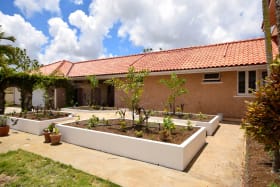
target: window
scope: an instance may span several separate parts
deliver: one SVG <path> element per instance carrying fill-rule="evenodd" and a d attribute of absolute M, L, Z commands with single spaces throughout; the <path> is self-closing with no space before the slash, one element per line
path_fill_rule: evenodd
<path fill-rule="evenodd" d="M 265 83 L 267 75 L 267 71 L 262 71 L 261 74 L 261 85 L 264 86 L 266 82 Z"/>
<path fill-rule="evenodd" d="M 203 75 L 205 76 L 204 77 L 203 81 L 206 82 L 219 82 L 220 80 L 220 73 L 207 73 Z"/>
<path fill-rule="evenodd" d="M 246 83 L 245 79 L 246 81 L 245 77 L 246 73 L 245 75 L 245 71 L 241 71 L 243 72 L 238 72 L 238 93 L 241 94 L 245 94 L 246 90 L 246 86 L 245 81 Z"/>
<path fill-rule="evenodd" d="M 249 75 L 248 79 L 249 87 L 248 86 L 249 89 L 248 90 L 250 94 L 253 90 L 256 90 L 256 71 L 249 71 Z"/>
<path fill-rule="evenodd" d="M 238 94 L 241 95 L 247 95 L 251 93 L 252 91 L 256 89 L 256 71 L 241 71 L 239 72 L 238 73 Z"/>

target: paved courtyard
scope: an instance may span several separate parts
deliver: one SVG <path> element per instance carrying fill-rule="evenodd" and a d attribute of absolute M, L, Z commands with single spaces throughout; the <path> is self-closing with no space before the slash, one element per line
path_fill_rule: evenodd
<path fill-rule="evenodd" d="M 43 137 L 13 130 L 11 130 L 10 135 L 6 137 L 0 137 L 0 152 L 6 152 L 10 150 L 15 150 L 19 148 L 41 155 L 66 164 L 70 164 L 76 168 L 111 181 L 123 186 L 133 187 L 154 186 L 170 187 L 173 186 L 222 186 L 238 187 L 242 186 L 242 180 L 243 164 L 245 153 L 245 141 L 244 134 L 239 125 L 234 125 L 221 123 L 219 128 L 214 136 L 208 136 L 206 140 L 207 144 L 195 160 L 192 165 L 183 172 L 178 171 L 126 158 L 65 143 L 55 146 L 43 143 Z M 114 113 L 96 113 L 95 115 L 106 118 L 114 116 Z M 78 113 L 82 119 L 88 118 L 93 113 Z"/>

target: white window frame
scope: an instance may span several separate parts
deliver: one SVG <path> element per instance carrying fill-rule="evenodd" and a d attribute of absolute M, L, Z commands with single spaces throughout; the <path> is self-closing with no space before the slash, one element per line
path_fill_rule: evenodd
<path fill-rule="evenodd" d="M 206 83 L 210 83 L 221 82 L 221 77 L 220 72 L 216 72 L 214 73 L 204 73 L 203 76 L 203 82 Z M 218 78 L 205 78 L 205 74 L 206 76 L 208 74 L 218 74 Z"/>
<path fill-rule="evenodd" d="M 257 75 L 259 74 L 258 70 L 246 70 L 242 71 L 237 71 L 237 96 L 250 96 L 253 94 L 249 92 L 249 72 L 251 71 L 255 71 L 256 73 L 256 78 L 255 76 L 256 82 L 255 81 L 256 86 L 256 90 L 258 89 L 258 85 L 257 84 L 258 80 L 260 80 L 259 76 Z M 239 93 L 239 72 L 245 72 L 245 93 Z"/>

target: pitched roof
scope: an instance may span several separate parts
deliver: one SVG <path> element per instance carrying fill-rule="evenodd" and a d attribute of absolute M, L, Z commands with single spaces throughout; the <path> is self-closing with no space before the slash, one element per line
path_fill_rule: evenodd
<path fill-rule="evenodd" d="M 63 60 L 61 61 L 59 61 L 51 64 L 45 65 L 40 68 L 41 73 L 45 75 L 48 75 L 53 74 L 63 76 L 67 76 L 73 65 L 73 63 L 69 61 Z"/>
<path fill-rule="evenodd" d="M 42 67 L 43 72 L 48 72 L 59 71 L 70 77 L 75 77 L 91 75 L 109 75 L 126 73 L 130 66 L 134 66 L 138 70 L 146 69 L 152 72 L 164 71 L 200 69 L 224 67 L 242 66 L 266 64 L 265 47 L 265 42 L 263 38 L 255 39 L 239 41 L 210 45 L 201 46 L 177 49 L 146 53 L 142 54 L 110 58 L 93 60 L 81 62 L 73 63 L 66 61 L 61 61 Z M 275 56 L 277 53 L 277 47 L 275 43 L 273 43 L 273 52 Z"/>
<path fill-rule="evenodd" d="M 134 55 L 121 57 L 117 57 L 104 59 L 100 59 L 88 61 L 74 63 L 74 65 L 68 75 L 70 77 L 82 76 L 93 75 L 100 75 L 117 74 L 126 73 L 130 65 L 140 59 L 145 55 L 142 54 L 138 54 L 140 55 Z"/>

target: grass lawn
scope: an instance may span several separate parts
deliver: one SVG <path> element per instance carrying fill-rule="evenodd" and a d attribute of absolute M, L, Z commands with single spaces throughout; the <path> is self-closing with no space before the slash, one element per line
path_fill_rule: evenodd
<path fill-rule="evenodd" d="M 7 153 L 0 154 L 0 186 L 68 186 L 66 187 L 73 186 L 105 186 L 119 186 L 108 181 L 86 173 L 79 170 L 75 169 L 71 166 L 59 163 L 47 158 L 28 152 L 27 152 L 20 149 L 16 151 L 11 151 Z"/>

